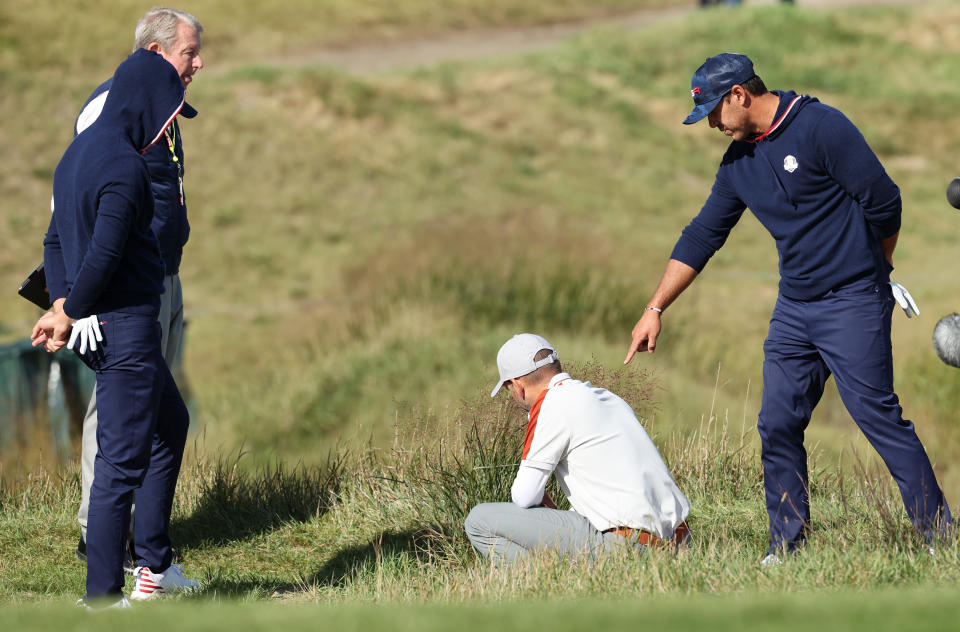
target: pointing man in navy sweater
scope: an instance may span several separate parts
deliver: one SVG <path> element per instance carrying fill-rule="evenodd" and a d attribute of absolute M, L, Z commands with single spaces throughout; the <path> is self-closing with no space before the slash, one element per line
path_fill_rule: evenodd
<path fill-rule="evenodd" d="M 950 512 L 913 424 L 904 418 L 894 389 L 890 332 L 894 300 L 888 280 L 901 222 L 901 194 L 857 129 L 842 113 L 812 97 L 767 90 L 747 56 L 725 53 L 708 59 L 693 75 L 691 89 L 695 107 L 683 123 L 692 124 L 706 117 L 710 125 L 733 139 L 719 166 L 710 196 L 701 211 L 682 232 L 657 289 L 633 331 L 625 364 L 639 351 L 653 352 L 661 330 L 661 313 L 685 290 L 721 246 L 747 206 L 774 238 L 779 252 L 780 288 L 764 347 L 762 404 L 758 423 L 770 533 L 767 563 L 776 561 L 775 553 L 792 550 L 804 541 L 809 521 L 808 482 L 804 432 L 829 376 L 833 375 L 846 408 L 886 464 L 899 487 L 912 524 L 930 540 L 950 523 Z"/>
<path fill-rule="evenodd" d="M 168 526 L 189 421 L 187 410 L 160 351 L 161 327 L 157 320 L 164 277 L 164 266 L 156 237 L 151 228 L 154 209 L 150 173 L 142 154 L 160 140 L 184 105 L 184 88 L 175 68 L 156 52 L 139 49 L 118 67 L 100 117 L 73 140 L 54 171 L 54 208 L 44 244 L 44 261 L 53 307 L 34 327 L 31 339 L 51 352 L 72 347 L 96 374 L 99 415 L 94 479 L 90 495 L 87 537 L 87 600 L 107 600 L 123 607 L 123 560 L 134 490 L 138 501 L 135 541 L 140 562 L 132 598 L 147 599 L 168 592 L 194 589 L 198 582 L 184 578 L 178 565 L 173 565 Z"/>

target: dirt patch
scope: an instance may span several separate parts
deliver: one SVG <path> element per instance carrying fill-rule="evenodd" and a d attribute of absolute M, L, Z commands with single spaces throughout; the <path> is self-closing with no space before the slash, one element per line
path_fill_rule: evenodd
<path fill-rule="evenodd" d="M 287 67 L 328 66 L 353 74 L 370 74 L 455 61 L 467 61 L 536 52 L 596 28 L 641 29 L 697 11 L 695 0 L 690 0 L 690 6 L 683 8 L 646 9 L 615 17 L 538 27 L 462 32 L 443 36 L 372 45 L 362 44 L 348 48 L 305 51 L 298 54 L 265 60 L 265 65 Z M 795 0 L 795 6 L 803 8 L 830 9 L 854 6 L 885 6 L 922 4 L 923 0 Z M 778 0 L 746 0 L 743 4 L 756 6 L 777 4 Z M 221 67 L 214 73 L 225 73 L 231 68 Z M 726 10 L 725 6 L 710 10 Z"/>

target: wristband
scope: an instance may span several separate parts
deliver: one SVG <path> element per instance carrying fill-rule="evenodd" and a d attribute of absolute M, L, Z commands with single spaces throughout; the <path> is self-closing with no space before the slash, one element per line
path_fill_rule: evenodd
<path fill-rule="evenodd" d="M 654 311 L 658 313 L 658 314 L 662 314 L 663 310 L 661 308 L 653 307 L 644 307 L 645 311 Z"/>

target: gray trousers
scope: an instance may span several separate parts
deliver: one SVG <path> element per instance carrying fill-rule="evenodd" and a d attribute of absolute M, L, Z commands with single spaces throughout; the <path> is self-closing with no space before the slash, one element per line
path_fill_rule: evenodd
<path fill-rule="evenodd" d="M 169 275 L 164 278 L 164 292 L 161 296 L 161 303 L 158 318 L 161 325 L 161 350 L 168 367 L 172 367 L 179 349 L 183 331 L 183 300 L 181 283 L 178 275 Z M 94 388 L 83 423 L 81 450 L 81 503 L 77 516 L 81 531 L 81 536 L 85 542 L 89 507 L 90 491 L 94 476 L 94 462 L 98 450 L 97 437 L 97 414 L 96 391 Z M 133 533 L 133 519 L 129 528 Z"/>
<path fill-rule="evenodd" d="M 618 549 L 645 550 L 644 546 L 613 533 L 601 533 L 584 517 L 574 512 L 541 507 L 531 508 L 522 508 L 512 503 L 484 503 L 473 508 L 466 519 L 464 526 L 468 538 L 476 550 L 484 557 L 492 560 L 495 564 L 512 563 L 529 552 L 537 550 L 550 550 L 565 556 L 587 556 L 590 560 L 600 554 Z"/>

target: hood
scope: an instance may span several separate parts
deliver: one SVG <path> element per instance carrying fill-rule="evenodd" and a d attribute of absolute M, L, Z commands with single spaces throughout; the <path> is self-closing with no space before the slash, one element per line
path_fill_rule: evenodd
<path fill-rule="evenodd" d="M 806 95 L 798 95 L 793 91 L 785 91 L 771 90 L 780 100 L 773 122 L 770 128 L 760 135 L 751 139 L 747 139 L 747 142 L 757 143 L 766 140 L 771 140 L 777 137 L 793 120 L 807 104 L 820 102 L 817 98 Z"/>
<path fill-rule="evenodd" d="M 160 138 L 165 130 L 184 106 L 184 89 L 175 68 L 159 54 L 145 49 L 137 49 L 117 69 L 113 77 L 110 89 L 97 125 L 119 128 L 141 154 Z"/>

